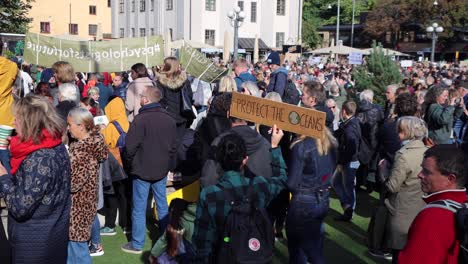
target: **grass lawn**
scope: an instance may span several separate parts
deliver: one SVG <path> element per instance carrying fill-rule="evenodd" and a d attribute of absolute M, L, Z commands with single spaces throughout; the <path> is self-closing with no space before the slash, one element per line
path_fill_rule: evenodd
<path fill-rule="evenodd" d="M 334 221 L 333 218 L 342 212 L 339 202 L 334 196 L 332 196 L 329 213 L 326 220 L 326 227 L 325 254 L 327 263 L 348 263 L 352 264 L 363 263 L 391 263 L 387 261 L 376 259 L 367 254 L 366 239 L 366 232 L 372 210 L 378 202 L 376 193 L 369 195 L 364 192 L 358 193 L 356 213 L 353 218 L 352 223 L 346 223 Z M 102 242 L 104 246 L 105 255 L 100 257 L 93 257 L 93 263 L 99 264 L 116 263 L 144 263 L 148 257 L 151 246 L 155 241 L 156 234 L 153 227 L 148 231 L 143 254 L 139 255 L 128 254 L 119 249 L 122 244 L 126 243 L 127 239 L 119 227 L 117 236 L 102 236 Z M 277 242 L 276 247 L 274 263 L 288 263 L 288 252 L 286 243 Z"/>

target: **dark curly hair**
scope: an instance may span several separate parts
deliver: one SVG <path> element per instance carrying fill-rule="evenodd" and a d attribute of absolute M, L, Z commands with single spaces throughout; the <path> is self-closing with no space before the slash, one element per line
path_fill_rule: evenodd
<path fill-rule="evenodd" d="M 413 95 L 409 93 L 403 93 L 399 95 L 398 95 L 395 100 L 395 110 L 394 108 L 395 113 L 398 117 L 407 116 L 415 116 L 418 110 L 418 105 L 416 96 Z"/>
<path fill-rule="evenodd" d="M 247 156 L 245 144 L 244 140 L 238 135 L 234 133 L 226 135 L 222 138 L 218 146 L 215 154 L 215 158 L 217 162 L 219 162 L 224 171 L 240 171 L 243 160 Z"/>

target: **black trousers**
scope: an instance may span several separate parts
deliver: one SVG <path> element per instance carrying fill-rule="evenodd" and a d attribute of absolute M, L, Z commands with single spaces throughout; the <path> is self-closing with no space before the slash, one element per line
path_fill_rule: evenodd
<path fill-rule="evenodd" d="M 10 263 L 11 259 L 11 246 L 6 236 L 4 227 L 2 222 L 0 218 L 0 259 L 2 263 Z M 1 213 L 1 208 L 0 210 L 0 215 Z"/>
<path fill-rule="evenodd" d="M 276 197 L 272 200 L 267 208 L 267 212 L 269 213 L 270 219 L 274 227 L 275 234 L 278 235 L 282 230 L 284 226 L 287 213 L 289 206 L 289 192 L 286 190 L 284 190 L 279 193 L 277 197 Z"/>
<path fill-rule="evenodd" d="M 113 182 L 114 194 L 104 194 L 104 204 L 105 226 L 111 228 L 115 228 L 115 224 L 117 215 L 117 209 L 119 212 L 119 219 L 118 224 L 123 228 L 131 228 L 131 206 L 132 188 L 130 179 L 125 179 L 125 180 Z"/>

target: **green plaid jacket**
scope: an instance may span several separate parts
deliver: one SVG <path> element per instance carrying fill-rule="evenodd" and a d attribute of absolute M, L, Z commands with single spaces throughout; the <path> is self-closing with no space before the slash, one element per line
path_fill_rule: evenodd
<path fill-rule="evenodd" d="M 250 180 L 236 171 L 228 171 L 219 179 L 219 184 L 222 188 L 216 185 L 206 187 L 201 191 L 197 207 L 194 233 L 192 241 L 196 251 L 196 257 L 193 263 L 213 263 L 214 254 L 224 226 L 224 222 L 231 208 L 231 204 L 225 199 L 224 190 L 228 189 L 240 200 L 247 192 Z M 273 176 L 272 178 L 266 178 L 262 176 L 255 177 L 252 182 L 257 197 L 258 207 L 266 207 L 275 196 L 286 187 L 287 176 L 286 173 L 286 166 L 281 153 L 281 148 L 271 149 Z"/>

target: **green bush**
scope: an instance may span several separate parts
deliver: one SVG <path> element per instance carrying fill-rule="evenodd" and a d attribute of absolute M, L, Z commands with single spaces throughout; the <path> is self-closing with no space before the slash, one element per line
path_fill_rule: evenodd
<path fill-rule="evenodd" d="M 357 91 L 361 91 L 366 89 L 370 89 L 374 91 L 374 103 L 384 105 L 385 101 L 385 95 L 386 87 L 391 84 L 396 84 L 400 83 L 402 78 L 398 66 L 390 57 L 385 55 L 380 44 L 377 46 L 374 42 L 373 47 L 373 51 L 370 56 L 367 56 L 366 63 L 359 67 L 353 71 L 353 77 Z"/>

